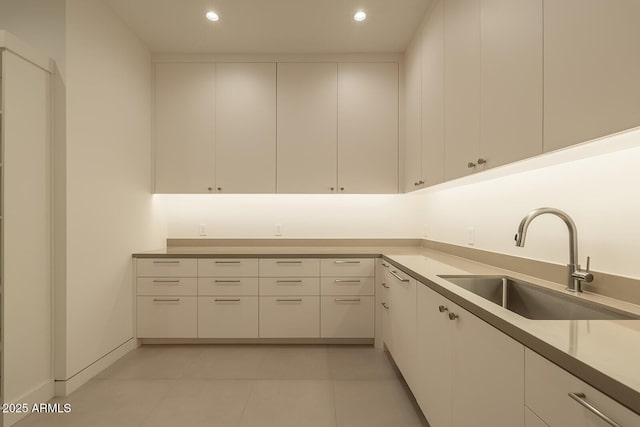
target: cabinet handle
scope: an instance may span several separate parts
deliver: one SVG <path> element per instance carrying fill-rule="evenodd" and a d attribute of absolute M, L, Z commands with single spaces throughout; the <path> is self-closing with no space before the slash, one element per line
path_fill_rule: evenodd
<path fill-rule="evenodd" d="M 448 316 L 450 320 L 455 320 L 459 318 L 460 317 L 456 314 L 451 312 L 449 312 Z"/>
<path fill-rule="evenodd" d="M 214 283 L 239 283 L 242 281 L 238 280 L 214 280 Z"/>
<path fill-rule="evenodd" d="M 340 187 L 340 191 L 344 191 L 344 187 Z"/>
<path fill-rule="evenodd" d="M 384 302 L 381 303 L 381 304 L 384 308 L 388 310 L 389 308 L 389 306 Z"/>
<path fill-rule="evenodd" d="M 483 165 L 487 163 L 487 160 L 483 158 L 479 158 L 477 161 L 478 166 L 479 165 Z"/>
<path fill-rule="evenodd" d="M 277 264 L 300 264 L 303 262 L 301 261 L 276 261 Z"/>
<path fill-rule="evenodd" d="M 383 262 L 380 264 L 385 268 L 389 268 L 389 264 L 387 264 Z"/>
<path fill-rule="evenodd" d="M 409 282 L 409 279 L 404 279 L 397 274 L 396 271 L 390 271 L 390 274 L 399 280 L 399 281 L 404 282 Z"/>
<path fill-rule="evenodd" d="M 278 299 L 275 301 L 280 302 L 302 302 L 302 299 L 300 298 L 296 299 Z"/>
<path fill-rule="evenodd" d="M 440 305 L 439 308 L 439 312 L 442 313 L 448 311 L 448 308 L 446 306 Z"/>
<path fill-rule="evenodd" d="M 239 264 L 242 262 L 238 261 L 215 261 L 215 264 Z"/>
<path fill-rule="evenodd" d="M 217 187 L 218 192 L 219 191 L 222 191 L 222 188 L 221 187 Z"/>
<path fill-rule="evenodd" d="M 593 405 L 586 401 L 586 395 L 583 393 L 575 393 L 571 392 L 567 394 L 570 397 L 581 405 L 587 409 L 599 418 L 608 424 L 613 427 L 622 427 L 621 425 L 606 415 Z"/>
<path fill-rule="evenodd" d="M 358 280 L 347 280 L 337 279 L 333 281 L 336 283 L 359 283 L 362 281 Z"/>
<path fill-rule="evenodd" d="M 348 299 L 344 298 L 335 298 L 335 301 L 338 302 L 359 302 L 362 300 L 359 298 Z"/>
<path fill-rule="evenodd" d="M 476 163 L 470 162 L 468 162 L 467 167 L 470 168 L 475 168 L 477 166 Z"/>
<path fill-rule="evenodd" d="M 330 187 L 330 191 L 334 191 L 336 189 L 334 187 Z"/>
<path fill-rule="evenodd" d="M 216 302 L 239 302 L 242 301 L 238 298 L 230 299 L 223 299 L 217 298 L 213 300 Z"/>
<path fill-rule="evenodd" d="M 385 288 L 388 289 L 390 288 L 389 285 L 388 285 L 385 283 L 380 284 Z"/>
<path fill-rule="evenodd" d="M 166 284 L 173 283 L 180 283 L 180 280 L 153 280 L 153 283 L 162 283 Z"/>
<path fill-rule="evenodd" d="M 180 300 L 180 298 L 168 299 L 154 298 L 153 301 L 156 302 L 179 302 Z"/>
<path fill-rule="evenodd" d="M 178 264 L 181 262 L 179 261 L 162 261 L 154 260 L 153 263 L 156 264 Z"/>
<path fill-rule="evenodd" d="M 361 262 L 362 261 L 344 260 L 335 260 L 334 263 L 337 264 L 360 264 Z"/>
<path fill-rule="evenodd" d="M 420 180 L 416 182 L 415 181 L 414 186 L 418 186 L 424 184 L 425 182 L 421 180 Z"/>
<path fill-rule="evenodd" d="M 281 284 L 301 284 L 302 282 L 302 280 L 276 280 L 276 283 Z"/>

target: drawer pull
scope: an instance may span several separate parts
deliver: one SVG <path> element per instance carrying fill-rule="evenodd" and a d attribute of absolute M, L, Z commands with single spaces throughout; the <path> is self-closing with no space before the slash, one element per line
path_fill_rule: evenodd
<path fill-rule="evenodd" d="M 242 262 L 238 261 L 215 261 L 215 264 L 239 264 Z"/>
<path fill-rule="evenodd" d="M 388 289 L 390 288 L 389 285 L 388 285 L 385 283 L 380 284 L 385 288 Z"/>
<path fill-rule="evenodd" d="M 166 261 L 154 260 L 153 263 L 156 264 L 178 264 L 181 262 L 176 260 L 172 261 Z"/>
<path fill-rule="evenodd" d="M 157 283 L 172 284 L 180 283 L 180 280 L 153 280 L 153 283 Z"/>
<path fill-rule="evenodd" d="M 302 282 L 302 280 L 277 280 L 276 283 L 279 284 L 301 284 Z"/>
<path fill-rule="evenodd" d="M 238 298 L 230 299 L 223 299 L 217 298 L 213 300 L 216 302 L 239 302 L 242 301 Z"/>
<path fill-rule="evenodd" d="M 338 302 L 359 302 L 362 300 L 359 298 L 348 299 L 346 298 L 335 298 L 335 301 Z"/>
<path fill-rule="evenodd" d="M 180 300 L 180 298 L 168 299 L 154 298 L 153 301 L 156 302 L 179 302 Z"/>
<path fill-rule="evenodd" d="M 296 299 L 278 299 L 275 301 L 280 302 L 302 302 L 302 299 L 300 298 Z"/>
<path fill-rule="evenodd" d="M 276 261 L 277 264 L 302 264 L 302 261 Z"/>
<path fill-rule="evenodd" d="M 214 283 L 227 283 L 227 284 L 231 283 L 236 284 L 234 283 L 239 283 L 242 281 L 238 280 L 214 280 Z"/>
<path fill-rule="evenodd" d="M 387 264 L 383 262 L 380 264 L 385 268 L 389 268 L 389 264 Z"/>
<path fill-rule="evenodd" d="M 409 282 L 409 279 L 404 279 L 398 275 L 396 271 L 394 270 L 395 271 L 390 271 L 390 274 L 400 281 L 403 282 Z"/>
<path fill-rule="evenodd" d="M 606 415 L 597 408 L 593 406 L 593 405 L 586 401 L 586 395 L 583 393 L 573 393 L 571 392 L 567 394 L 570 397 L 581 405 L 587 409 L 599 418 L 608 424 L 613 427 L 622 427 L 621 425 Z"/>
<path fill-rule="evenodd" d="M 389 308 L 389 306 L 384 302 L 382 302 L 381 304 L 387 311 Z"/>
<path fill-rule="evenodd" d="M 362 281 L 358 280 L 347 280 L 337 279 L 333 281 L 336 283 L 359 283 Z"/>
<path fill-rule="evenodd" d="M 337 264 L 359 264 L 362 262 L 360 261 L 355 261 L 339 260 L 335 260 L 334 263 Z"/>

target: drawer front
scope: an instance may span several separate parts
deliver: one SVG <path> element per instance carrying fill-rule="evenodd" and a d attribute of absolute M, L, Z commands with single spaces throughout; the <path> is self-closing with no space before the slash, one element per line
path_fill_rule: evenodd
<path fill-rule="evenodd" d="M 345 297 L 323 296 L 321 299 L 321 336 L 324 338 L 374 338 L 374 296 L 357 296 Z"/>
<path fill-rule="evenodd" d="M 260 277 L 318 277 L 320 274 L 320 261 L 317 259 L 298 259 L 287 258 L 283 259 L 261 259 L 259 263 Z"/>
<path fill-rule="evenodd" d="M 261 338 L 316 338 L 320 336 L 320 306 L 319 297 L 315 296 L 299 296 L 295 297 L 260 297 L 259 318 L 259 334 Z"/>
<path fill-rule="evenodd" d="M 321 259 L 321 276 L 326 277 L 374 277 L 374 267 L 375 263 L 373 258 L 362 258 L 358 259 L 354 258 L 337 258 L 333 259 Z"/>
<path fill-rule="evenodd" d="M 258 277 L 258 259 L 198 259 L 198 277 Z"/>
<path fill-rule="evenodd" d="M 193 296 L 197 295 L 197 278 L 169 278 L 165 277 L 147 278 L 136 278 L 136 289 L 137 295 L 174 295 Z"/>
<path fill-rule="evenodd" d="M 249 296 L 258 296 L 258 278 L 252 277 L 248 278 L 242 277 L 217 277 L 215 278 L 197 278 L 197 289 L 198 295 L 211 296 L 226 296 L 233 295 L 240 296 L 244 295 Z"/>
<path fill-rule="evenodd" d="M 260 295 L 271 296 L 294 295 L 314 295 L 316 296 L 320 294 L 320 278 L 288 277 L 283 278 L 260 278 L 259 284 L 260 290 Z"/>
<path fill-rule="evenodd" d="M 136 261 L 136 275 L 139 277 L 197 277 L 197 260 L 181 258 L 178 259 L 162 258 L 155 259 L 139 258 Z"/>
<path fill-rule="evenodd" d="M 137 338 L 197 338 L 197 297 L 167 297 L 137 296 Z"/>
<path fill-rule="evenodd" d="M 374 277 L 344 277 L 340 278 L 321 278 L 321 295 L 374 295 Z"/>
<path fill-rule="evenodd" d="M 601 427 L 609 426 L 594 414 L 569 396 L 569 393 L 583 393 L 586 401 L 622 426 L 640 426 L 640 415 L 634 413 L 566 371 L 527 348 L 525 354 L 525 403 L 539 418 L 551 427 Z"/>
<path fill-rule="evenodd" d="M 258 338 L 258 297 L 253 296 L 249 297 L 198 297 L 198 338 Z"/>

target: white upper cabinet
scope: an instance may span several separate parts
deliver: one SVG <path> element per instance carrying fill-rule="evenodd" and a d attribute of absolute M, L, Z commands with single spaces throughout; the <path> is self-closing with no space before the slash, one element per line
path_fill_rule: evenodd
<path fill-rule="evenodd" d="M 398 187 L 398 63 L 339 63 L 338 68 L 338 187 L 340 193 L 397 193 Z"/>
<path fill-rule="evenodd" d="M 224 193 L 274 193 L 276 189 L 276 63 L 218 63 L 216 67 L 216 191 Z"/>
<path fill-rule="evenodd" d="M 200 63 L 157 63 L 155 67 L 155 115 L 154 119 L 155 151 L 155 193 L 206 193 L 213 192 L 215 188 L 214 176 L 215 98 L 216 87 L 215 80 L 215 65 Z"/>
<path fill-rule="evenodd" d="M 422 100 L 421 77 L 421 41 L 420 37 L 415 37 L 405 53 L 405 77 L 404 81 L 405 87 L 405 111 L 404 115 L 405 125 L 404 148 L 403 152 L 404 166 L 404 191 L 407 192 L 415 190 L 422 187 L 422 169 L 421 158 L 422 154 L 421 119 L 421 106 Z"/>
<path fill-rule="evenodd" d="M 491 168 L 534 156 L 542 153 L 542 97 L 543 93 L 542 68 L 543 51 L 542 38 L 542 0 L 481 0 L 481 104 L 480 155 L 486 162 L 484 167 Z"/>
<path fill-rule="evenodd" d="M 446 71 L 445 88 L 445 176 L 447 180 L 470 174 L 475 170 L 467 164 L 476 162 L 479 157 L 480 101 L 480 0 L 449 0 L 444 3 L 445 11 L 445 67 Z"/>
<path fill-rule="evenodd" d="M 277 77 L 277 192 L 282 193 L 329 193 L 336 192 L 337 182 L 337 63 L 279 63 Z"/>
<path fill-rule="evenodd" d="M 640 125 L 640 24 L 640 2 L 636 0 L 562 0 L 564 1 L 544 1 L 544 151 L 549 151 Z"/>

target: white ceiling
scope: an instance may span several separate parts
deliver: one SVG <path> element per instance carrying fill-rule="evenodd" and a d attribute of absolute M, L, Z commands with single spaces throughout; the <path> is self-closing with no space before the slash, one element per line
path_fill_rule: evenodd
<path fill-rule="evenodd" d="M 428 6 L 430 0 L 105 0 L 154 52 L 215 53 L 289 53 L 293 54 L 310 53 L 396 53 L 403 52 Z M 366 22 L 356 23 L 353 19 L 354 11 L 364 9 L 368 15 Z M 209 9 L 219 13 L 220 19 L 216 24 L 206 20 L 203 14 Z"/>

